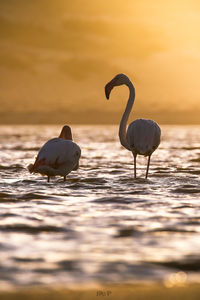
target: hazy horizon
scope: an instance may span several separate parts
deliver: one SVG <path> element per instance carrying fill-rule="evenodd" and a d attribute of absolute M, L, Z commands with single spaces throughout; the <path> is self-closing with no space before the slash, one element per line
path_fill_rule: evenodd
<path fill-rule="evenodd" d="M 126 87 L 120 87 L 113 90 L 110 101 L 106 101 L 104 93 L 104 85 L 118 73 L 126 73 L 134 83 L 136 91 L 136 98 L 130 120 L 140 117 L 151 118 L 160 123 L 179 124 L 200 124 L 200 91 L 199 87 L 200 59 L 200 38 L 198 30 L 200 23 L 200 4 L 196 1 L 150 1 L 144 0 L 123 2 L 118 0 L 104 1 L 85 1 L 75 0 L 71 2 L 60 0 L 56 1 L 38 0 L 24 1 L 9 0 L 0 2 L 0 108 L 0 124 L 17 123 L 64 123 L 66 113 L 66 122 L 75 123 L 119 123 L 123 111 L 128 97 L 128 91 Z"/>

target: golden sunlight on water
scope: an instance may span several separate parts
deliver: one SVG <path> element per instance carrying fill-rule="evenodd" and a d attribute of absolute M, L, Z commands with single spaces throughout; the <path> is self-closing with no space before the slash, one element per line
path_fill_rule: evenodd
<path fill-rule="evenodd" d="M 199 237 L 200 225 L 199 211 L 200 207 L 199 194 L 200 126 L 162 126 L 162 143 L 152 156 L 148 180 L 144 179 L 146 164 L 146 159 L 138 156 L 138 179 L 134 181 L 133 159 L 129 152 L 121 147 L 117 136 L 118 126 L 73 126 L 74 140 L 80 145 L 82 152 L 79 170 L 69 174 L 65 183 L 62 178 L 53 178 L 49 184 L 44 177 L 29 174 L 26 167 L 33 159 L 42 144 L 50 138 L 56 136 L 61 128 L 57 126 L 1 126 L 1 160 L 0 171 L 1 180 L 0 209 L 1 213 L 0 232 L 1 257 L 0 268 L 0 279 L 1 287 L 65 284 L 69 285 L 100 282 L 161 281 L 168 287 L 183 284 L 192 280 L 199 280 L 200 260 L 200 241 Z"/>

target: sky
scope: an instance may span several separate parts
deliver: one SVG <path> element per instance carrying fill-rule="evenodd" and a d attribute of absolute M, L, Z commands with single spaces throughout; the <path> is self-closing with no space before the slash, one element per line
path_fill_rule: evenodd
<path fill-rule="evenodd" d="M 200 70 L 200 2 L 196 0 L 108 0 L 72 0 L 0 0 L 0 123 L 119 123 L 128 98 L 128 91 L 126 87 L 118 87 L 113 90 L 110 101 L 106 101 L 104 93 L 104 85 L 118 73 L 125 73 L 132 81 L 136 90 L 136 98 L 131 116 L 132 120 L 139 117 L 150 118 L 162 123 L 200 123 L 200 90 L 199 86 Z"/>

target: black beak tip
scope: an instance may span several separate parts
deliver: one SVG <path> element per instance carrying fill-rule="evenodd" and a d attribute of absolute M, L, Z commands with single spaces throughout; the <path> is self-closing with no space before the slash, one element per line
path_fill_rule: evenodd
<path fill-rule="evenodd" d="M 109 100 L 109 96 L 110 94 L 107 88 L 105 86 L 105 93 L 107 100 Z"/>

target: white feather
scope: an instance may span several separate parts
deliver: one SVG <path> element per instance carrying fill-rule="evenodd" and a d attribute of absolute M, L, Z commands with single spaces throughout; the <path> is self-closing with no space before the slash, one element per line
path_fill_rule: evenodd
<path fill-rule="evenodd" d="M 144 119 L 138 119 L 134 121 L 128 126 L 127 134 L 126 135 L 127 141 L 131 148 L 133 152 L 143 155 L 147 156 L 152 154 L 159 145 L 160 143 L 160 129 L 157 123 L 152 120 Z"/>
<path fill-rule="evenodd" d="M 45 160 L 45 164 L 37 167 L 34 172 L 36 173 L 36 172 L 50 176 L 54 175 L 58 175 L 65 176 L 71 172 L 77 165 L 79 161 L 81 155 L 81 151 L 79 146 L 77 144 L 70 140 L 66 140 L 61 138 L 53 138 L 45 143 L 38 153 L 37 159 L 38 161 Z M 56 163 L 60 166 L 57 168 L 53 168 L 52 165 Z"/>
<path fill-rule="evenodd" d="M 48 183 L 51 176 L 55 176 L 57 175 L 64 176 L 64 182 L 67 175 L 73 170 L 77 170 L 79 166 L 79 161 L 81 154 L 81 149 L 77 144 L 72 141 L 72 135 L 71 128 L 66 124 L 62 129 L 59 138 L 54 138 L 48 141 L 43 145 L 38 154 L 34 163 L 29 165 L 28 169 L 30 173 L 39 173 L 43 175 L 48 175 Z"/>

